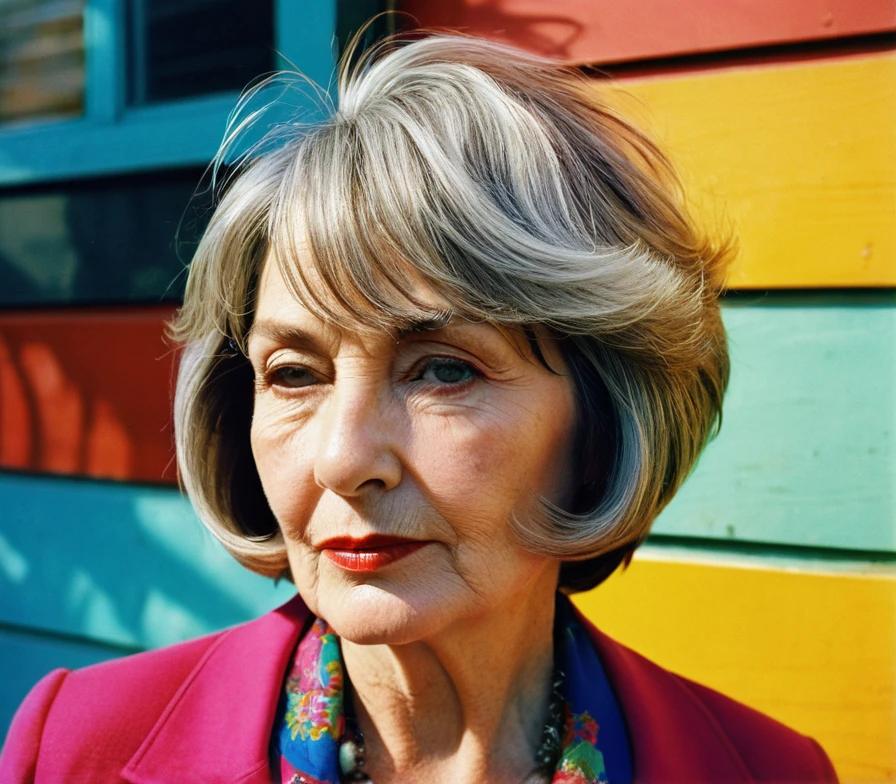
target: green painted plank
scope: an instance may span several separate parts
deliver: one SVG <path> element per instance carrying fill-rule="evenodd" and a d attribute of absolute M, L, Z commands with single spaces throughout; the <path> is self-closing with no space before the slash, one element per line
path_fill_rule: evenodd
<path fill-rule="evenodd" d="M 142 647 L 155 647 L 202 634 L 253 617 L 276 606 L 293 594 L 294 588 L 252 574 L 234 562 L 199 524 L 187 502 L 175 490 L 110 483 L 55 479 L 0 472 L 0 622 L 79 635 L 112 644 Z"/>
<path fill-rule="evenodd" d="M 896 294 L 892 292 L 844 294 L 779 294 L 730 297 L 724 304 L 724 320 L 729 333 L 732 373 L 721 434 L 705 451 L 694 473 L 654 526 L 655 533 L 894 552 L 896 548 L 896 325 Z"/>
<path fill-rule="evenodd" d="M 15 710 L 35 683 L 56 667 L 79 668 L 122 655 L 123 650 L 85 640 L 69 639 L 53 635 L 31 633 L 25 630 L 0 627 L 0 669 L 3 673 L 0 683 L 0 744 L 4 739 Z"/>

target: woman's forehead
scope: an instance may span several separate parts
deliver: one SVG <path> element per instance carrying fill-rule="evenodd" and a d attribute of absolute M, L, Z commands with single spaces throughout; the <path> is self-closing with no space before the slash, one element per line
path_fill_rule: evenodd
<path fill-rule="evenodd" d="M 500 339 L 522 356 L 533 356 L 522 327 L 470 319 L 432 286 L 425 283 L 419 273 L 408 276 L 408 291 L 400 293 L 405 299 L 404 306 L 396 305 L 396 312 L 390 314 L 388 326 L 377 327 L 374 321 L 346 312 L 343 318 L 332 318 L 307 305 L 308 291 L 296 293 L 293 287 L 296 282 L 303 287 L 319 286 L 311 299 L 315 301 L 325 298 L 334 306 L 334 298 L 327 291 L 313 267 L 305 270 L 305 282 L 287 280 L 279 263 L 270 257 L 262 269 L 257 295 L 255 313 L 249 335 L 263 335 L 276 340 L 297 330 L 316 333 L 333 346 L 338 345 L 345 334 L 355 334 L 373 338 L 387 334 L 391 340 L 398 340 L 411 334 L 448 331 L 457 335 L 488 331 Z M 537 324 L 534 328 L 542 341 L 549 337 Z M 359 309 L 375 307 L 371 302 L 359 303 Z M 553 354 L 555 349 L 547 348 Z"/>
<path fill-rule="evenodd" d="M 254 321 L 271 319 L 308 322 L 317 322 L 319 327 L 365 331 L 386 331 L 386 321 L 390 329 L 402 331 L 425 331 L 437 329 L 459 315 L 450 301 L 425 281 L 418 271 L 408 264 L 405 288 L 401 291 L 395 290 L 387 320 L 381 317 L 386 314 L 377 313 L 378 305 L 357 292 L 342 292 L 339 299 L 329 288 L 314 265 L 297 260 L 296 266 L 301 265 L 301 270 L 295 270 L 296 274 L 284 274 L 283 263 L 272 254 L 268 254 L 262 268 L 256 295 Z M 354 306 L 350 309 L 339 301 L 347 300 Z M 329 318 L 331 313 L 340 314 L 340 318 Z M 384 322 L 381 330 L 375 325 L 380 322 Z"/>

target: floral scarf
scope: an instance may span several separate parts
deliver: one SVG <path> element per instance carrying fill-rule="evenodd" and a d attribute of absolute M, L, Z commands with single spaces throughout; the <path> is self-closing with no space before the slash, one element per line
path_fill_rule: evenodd
<path fill-rule="evenodd" d="M 339 747 L 344 730 L 343 701 L 344 678 L 338 637 L 322 619 L 316 619 L 297 647 L 280 702 L 272 739 L 272 756 L 284 784 L 340 784 Z M 561 633 L 556 636 L 560 666 L 565 672 L 565 730 L 562 751 L 551 782 L 557 784 L 626 784 L 632 780 L 629 745 L 621 713 L 589 636 L 575 617 L 568 599 L 558 595 L 556 622 Z"/>

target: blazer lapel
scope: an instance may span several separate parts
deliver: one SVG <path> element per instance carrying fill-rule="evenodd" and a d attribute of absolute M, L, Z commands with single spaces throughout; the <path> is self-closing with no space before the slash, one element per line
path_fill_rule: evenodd
<path fill-rule="evenodd" d="M 176 693 L 145 740 L 121 773 L 124 779 L 135 784 L 169 784 L 173 781 L 231 782 L 270 784 L 268 755 L 269 741 L 283 677 L 308 614 L 307 609 L 298 595 L 284 605 L 252 622 L 227 630 L 206 653 Z"/>
<path fill-rule="evenodd" d="M 655 782 L 725 782 L 729 784 L 754 780 L 745 762 L 718 721 L 681 679 L 600 632 L 577 610 L 580 619 L 590 631 L 602 662 L 619 701 L 628 727 L 633 756 L 634 778 L 640 784 Z"/>
<path fill-rule="evenodd" d="M 283 677 L 309 612 L 298 595 L 280 608 L 254 621 L 224 632 L 191 672 L 120 775 L 131 784 L 168 784 L 172 781 L 200 781 L 212 784 L 269 784 L 268 746 Z M 635 779 L 640 784 L 655 782 L 751 782 L 749 770 L 718 721 L 682 680 L 600 632 L 577 610 L 580 620 L 590 632 L 627 722 L 632 749 Z"/>

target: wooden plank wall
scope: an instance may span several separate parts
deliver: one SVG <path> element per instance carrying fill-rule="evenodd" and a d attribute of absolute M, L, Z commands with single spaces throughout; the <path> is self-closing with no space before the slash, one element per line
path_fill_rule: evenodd
<path fill-rule="evenodd" d="M 746 701 L 821 740 L 845 781 L 896 781 L 896 448 L 896 84 L 896 4 L 749 0 L 731 3 L 646 1 L 634 4 L 572 0 L 497 2 L 404 0 L 421 25 L 449 27 L 511 43 L 590 68 L 593 93 L 661 141 L 678 167 L 695 217 L 710 228 L 732 229 L 741 243 L 723 310 L 734 365 L 722 433 L 706 450 L 693 476 L 655 525 L 652 543 L 628 570 L 578 601 L 598 625 L 661 663 Z"/>
<path fill-rule="evenodd" d="M 646 545 L 628 571 L 613 576 L 605 585 L 576 599 L 581 609 L 611 635 L 669 668 L 706 683 L 820 740 L 844 781 L 891 781 L 896 757 L 896 668 L 892 665 L 896 638 L 896 577 L 890 569 L 853 561 L 814 560 L 798 554 L 786 558 Z"/>
<path fill-rule="evenodd" d="M 896 51 L 886 51 L 783 63 L 764 60 L 751 65 L 622 80 L 614 90 L 596 82 L 595 92 L 608 98 L 621 111 L 661 139 L 679 166 L 697 218 L 710 225 L 731 223 L 740 243 L 740 253 L 729 275 L 729 286 L 740 289 L 884 286 L 896 285 L 896 232 L 892 231 L 896 199 Z"/>
<path fill-rule="evenodd" d="M 176 480 L 170 407 L 175 371 L 175 349 L 164 340 L 164 324 L 173 313 L 173 307 L 135 305 L 110 308 L 0 311 L 0 465 L 13 469 L 122 480 L 158 482 Z"/>
<path fill-rule="evenodd" d="M 421 27 L 446 28 L 502 41 L 577 64 L 600 65 L 803 42 L 818 42 L 890 31 L 896 28 L 896 7 L 888 0 L 864 0 L 860 4 L 849 0 L 792 0 L 786 4 L 770 0 L 732 0 L 723 4 L 709 0 L 642 0 L 637 3 L 614 3 L 607 0 L 499 0 L 493 3 L 480 0 L 401 0 L 400 9 L 412 15 Z"/>
<path fill-rule="evenodd" d="M 407 0 L 399 5 L 426 26 L 444 26 L 508 41 L 592 68 L 594 94 L 654 133 L 675 158 L 701 222 L 735 228 L 742 246 L 722 309 L 734 361 L 722 433 L 708 448 L 690 481 L 656 523 L 654 536 L 630 568 L 576 601 L 604 630 L 667 666 L 737 697 L 820 739 L 846 781 L 896 781 L 896 625 L 896 231 L 894 4 L 888 0 L 777 3 L 767 0 L 612 3 L 607 0 Z M 241 571 L 203 531 L 174 485 L 169 400 L 177 357 L 162 336 L 172 310 L 142 300 L 106 307 L 64 306 L 0 310 L 0 664 L 7 675 L 0 690 L 0 735 L 27 687 L 52 666 L 74 666 L 165 644 L 251 617 L 280 603 L 291 591 Z"/>

